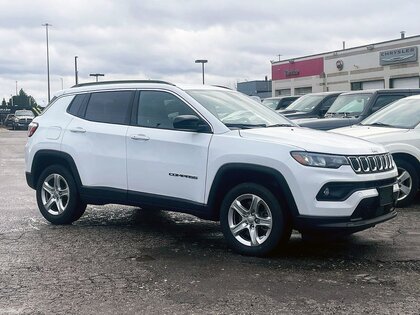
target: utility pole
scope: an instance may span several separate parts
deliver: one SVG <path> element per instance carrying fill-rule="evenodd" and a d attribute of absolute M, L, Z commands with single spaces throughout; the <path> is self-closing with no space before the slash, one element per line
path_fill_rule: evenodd
<path fill-rule="evenodd" d="M 78 66 L 77 62 L 78 56 L 76 56 L 74 57 L 75 71 L 75 83 L 77 86 L 78 82 Z"/>
<path fill-rule="evenodd" d="M 47 23 L 41 25 L 46 27 L 46 40 L 47 58 L 47 75 L 48 93 L 48 102 L 50 102 L 50 80 L 49 63 L 49 41 L 48 30 L 49 26 L 53 26 L 51 24 Z"/>

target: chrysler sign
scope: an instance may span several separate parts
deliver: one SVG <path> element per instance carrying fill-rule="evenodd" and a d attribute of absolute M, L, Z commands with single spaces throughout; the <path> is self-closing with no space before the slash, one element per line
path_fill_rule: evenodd
<path fill-rule="evenodd" d="M 380 65 L 385 65 L 396 64 L 400 63 L 413 62 L 417 61 L 418 57 L 418 48 L 416 47 L 405 47 L 407 48 L 402 48 L 384 51 L 380 52 Z"/>

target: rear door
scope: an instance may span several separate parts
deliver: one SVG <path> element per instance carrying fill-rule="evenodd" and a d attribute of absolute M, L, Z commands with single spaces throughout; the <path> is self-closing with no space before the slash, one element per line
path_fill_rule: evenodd
<path fill-rule="evenodd" d="M 62 150 L 71 154 L 74 159 L 84 186 L 95 187 L 105 187 L 126 190 L 127 186 L 126 157 L 126 143 L 125 139 L 128 128 L 129 120 L 129 115 L 131 111 L 131 104 L 134 97 L 134 91 L 109 91 L 105 92 L 98 92 L 85 95 L 83 100 L 75 98 L 73 102 L 79 101 L 79 103 L 72 103 L 69 109 L 69 113 L 75 116 L 66 129 L 62 144 Z"/>

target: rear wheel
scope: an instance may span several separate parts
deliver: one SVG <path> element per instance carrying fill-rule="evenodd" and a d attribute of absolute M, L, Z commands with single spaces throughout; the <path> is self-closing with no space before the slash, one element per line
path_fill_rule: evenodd
<path fill-rule="evenodd" d="M 410 163 L 403 159 L 395 159 L 395 163 L 397 167 L 398 171 L 398 175 L 397 179 L 400 191 L 399 196 L 397 202 L 397 206 L 403 207 L 411 204 L 415 197 L 418 191 L 419 185 L 419 179 L 417 171 L 415 167 Z"/>
<path fill-rule="evenodd" d="M 54 165 L 45 169 L 40 176 L 37 184 L 36 193 L 38 206 L 42 215 L 50 222 L 54 224 L 69 224 L 80 218 L 83 214 L 86 208 L 86 203 L 81 202 L 75 182 L 71 173 L 64 167 L 60 165 Z"/>
<path fill-rule="evenodd" d="M 220 216 L 220 220 L 223 233 L 230 247 L 237 252 L 245 255 L 262 256 L 267 255 L 289 240 L 291 233 L 291 229 L 290 224 L 287 219 L 287 215 L 277 199 L 268 189 L 261 185 L 253 183 L 245 183 L 237 186 L 230 190 L 222 202 Z"/>

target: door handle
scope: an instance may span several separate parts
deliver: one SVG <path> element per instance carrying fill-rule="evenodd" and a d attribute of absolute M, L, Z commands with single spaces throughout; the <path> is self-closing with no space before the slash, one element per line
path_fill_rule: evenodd
<path fill-rule="evenodd" d="M 146 141 L 150 139 L 149 137 L 143 134 L 135 134 L 137 135 L 132 135 L 129 137 L 133 140 L 139 140 Z"/>
<path fill-rule="evenodd" d="M 69 130 L 72 132 L 75 133 L 84 133 L 87 131 L 81 127 L 77 127 Z"/>

